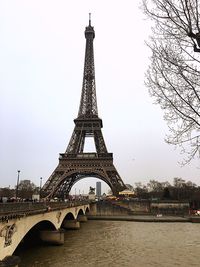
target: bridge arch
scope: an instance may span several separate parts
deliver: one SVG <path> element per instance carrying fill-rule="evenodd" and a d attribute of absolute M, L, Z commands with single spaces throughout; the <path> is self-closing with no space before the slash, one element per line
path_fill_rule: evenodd
<path fill-rule="evenodd" d="M 53 221 L 49 220 L 43 220 L 37 221 L 33 220 L 29 220 L 29 223 L 24 225 L 26 225 L 26 227 L 24 227 L 23 223 L 19 224 L 16 225 L 16 231 L 18 234 L 16 238 L 14 238 L 15 236 L 14 234 L 13 238 L 12 251 L 11 255 L 17 249 L 22 241 L 26 242 L 27 240 L 32 242 L 34 244 L 38 242 L 39 238 L 39 232 L 43 230 L 56 230 L 56 226 Z"/>
<path fill-rule="evenodd" d="M 85 215 L 84 211 L 81 209 L 78 211 L 78 216 L 81 215 Z"/>
<path fill-rule="evenodd" d="M 16 246 L 15 250 L 16 250 L 21 246 L 19 245 L 28 247 L 39 243 L 41 242 L 40 237 L 40 231 L 45 230 L 56 230 L 56 229 L 55 225 L 51 222 L 47 220 L 43 220 L 41 221 L 40 221 L 30 228 L 29 231 L 27 228 L 27 232 L 26 232 L 23 237 L 23 234 L 21 240 L 19 238 L 19 243 L 17 244 L 16 242 Z M 23 244 L 22 242 L 23 240 Z"/>
<path fill-rule="evenodd" d="M 63 220 L 73 220 L 77 217 L 71 212 L 68 212 L 65 216 Z"/>

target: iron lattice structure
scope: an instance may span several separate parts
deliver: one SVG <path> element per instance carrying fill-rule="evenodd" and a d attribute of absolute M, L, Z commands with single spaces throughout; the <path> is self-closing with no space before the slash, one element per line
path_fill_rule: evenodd
<path fill-rule="evenodd" d="M 91 25 L 91 21 L 89 18 L 89 26 L 86 27 L 85 32 L 86 44 L 84 69 L 82 91 L 78 116 L 74 121 L 75 125 L 72 135 L 65 153 L 60 154 L 58 165 L 50 177 L 44 185 L 42 189 L 43 193 L 49 198 L 53 196 L 58 196 L 63 197 L 68 195 L 73 185 L 82 178 L 89 177 L 95 177 L 101 179 L 109 185 L 114 195 L 117 195 L 122 190 L 126 188 L 122 180 L 113 164 L 113 153 L 108 153 L 101 129 L 103 126 L 102 120 L 98 116 L 98 115 L 95 80 L 94 56 L 93 47 L 93 41 L 95 37 L 94 29 Z M 86 137 L 92 137 L 94 141 L 96 152 L 92 153 L 84 153 L 84 146 Z"/>

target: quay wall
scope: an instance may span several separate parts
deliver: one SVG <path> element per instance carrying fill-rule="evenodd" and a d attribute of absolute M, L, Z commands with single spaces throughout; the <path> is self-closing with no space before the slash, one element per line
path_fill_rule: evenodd
<path fill-rule="evenodd" d="M 144 200 L 140 201 L 130 200 L 120 200 L 118 201 L 101 201 L 94 203 L 91 204 L 90 216 L 91 215 L 101 216 L 130 215 L 155 215 L 159 214 L 168 215 L 188 215 L 189 213 L 189 202 L 167 201 L 156 201 Z"/>

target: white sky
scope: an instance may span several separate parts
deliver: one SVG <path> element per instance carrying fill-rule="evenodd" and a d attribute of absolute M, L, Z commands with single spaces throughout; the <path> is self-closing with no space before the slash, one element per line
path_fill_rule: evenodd
<path fill-rule="evenodd" d="M 1 128 L 0 133 L 0 186 L 15 186 L 17 177 L 17 169 L 21 170 L 20 179 L 29 179 L 39 186 L 41 176 L 45 182 L 57 165 L 59 153 L 63 153 L 67 146 L 74 127 L 73 119 L 77 117 L 81 93 L 85 46 L 84 30 L 88 23 L 88 13 L 92 12 L 92 22 L 96 35 L 94 42 L 96 83 L 99 116 L 103 119 L 103 134 L 109 152 L 113 152 L 114 158 L 114 163 L 124 182 L 132 184 L 139 181 L 144 182 L 154 179 L 161 181 L 172 181 L 174 177 L 181 177 L 199 184 L 199 169 L 196 161 L 185 167 L 181 167 L 178 163 L 183 158 L 177 150 L 163 142 L 168 131 L 159 106 L 152 105 L 153 101 L 144 85 L 144 74 L 147 68 L 150 52 L 144 43 L 150 34 L 149 21 L 145 20 L 142 12 L 139 8 L 140 0 L 93 0 L 89 1 L 75 0 L 28 0 L 0 0 L 0 96 L 1 100 L 0 111 Z M 75 185 L 77 192 L 81 190 L 87 192 L 90 184 L 94 186 L 91 180 L 81 180 L 81 185 Z"/>

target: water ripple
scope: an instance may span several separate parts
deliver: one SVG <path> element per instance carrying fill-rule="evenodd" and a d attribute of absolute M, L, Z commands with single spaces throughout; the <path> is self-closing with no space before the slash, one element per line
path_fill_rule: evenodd
<path fill-rule="evenodd" d="M 66 240 L 64 246 L 49 246 L 33 248 L 19 255 L 22 260 L 20 267 L 95 267 L 116 267 L 120 266 L 129 267 L 170 267 L 179 266 L 183 267 L 194 266 L 199 266 L 199 261 L 197 256 L 199 252 L 200 244 L 200 236 L 199 225 L 187 223 L 152 223 L 130 222 L 93 221 L 92 221 L 89 221 L 81 225 L 81 229 L 77 231 L 66 231 L 65 236 Z"/>

